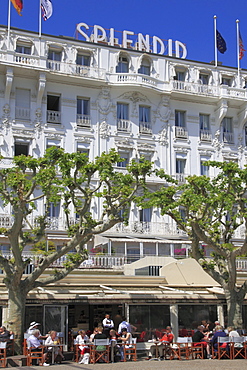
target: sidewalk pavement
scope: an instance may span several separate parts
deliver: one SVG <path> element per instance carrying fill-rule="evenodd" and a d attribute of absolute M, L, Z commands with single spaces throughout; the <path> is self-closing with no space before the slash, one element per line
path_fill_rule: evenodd
<path fill-rule="evenodd" d="M 169 370 L 178 369 L 182 370 L 186 369 L 193 370 L 207 370 L 211 367 L 215 370 L 238 370 L 242 368 L 244 369 L 247 364 L 247 360 L 242 359 L 226 360 L 227 359 L 219 360 L 208 360 L 180 360 L 151 361 L 139 360 L 136 362 L 132 361 L 128 361 L 125 363 L 121 362 L 105 364 L 101 363 L 97 364 L 92 364 L 86 365 L 68 361 L 63 362 L 61 365 L 51 365 L 46 369 L 55 370 L 85 370 L 89 369 L 100 370 L 143 370 L 149 370 L 165 368 L 169 368 Z M 15 367 L 15 369 L 30 370 L 37 370 L 42 368 L 35 366 L 30 367 L 24 366 L 26 367 Z"/>

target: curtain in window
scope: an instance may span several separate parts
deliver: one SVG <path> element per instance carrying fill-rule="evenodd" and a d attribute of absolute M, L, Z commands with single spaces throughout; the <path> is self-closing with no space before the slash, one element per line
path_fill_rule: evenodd
<path fill-rule="evenodd" d="M 201 115 L 200 116 L 200 130 L 210 131 L 208 130 L 210 130 L 209 125 L 209 115 L 205 115 L 203 114 Z"/>
<path fill-rule="evenodd" d="M 150 108 L 148 107 L 140 106 L 139 109 L 139 118 L 140 122 L 150 122 Z"/>
<path fill-rule="evenodd" d="M 231 133 L 233 132 L 232 129 L 232 119 L 227 117 L 226 116 L 223 120 L 223 132 L 227 133 Z"/>
<path fill-rule="evenodd" d="M 119 119 L 128 120 L 129 118 L 128 107 L 129 109 L 128 104 L 123 104 L 119 103 L 121 104 L 117 104 L 117 118 Z"/>

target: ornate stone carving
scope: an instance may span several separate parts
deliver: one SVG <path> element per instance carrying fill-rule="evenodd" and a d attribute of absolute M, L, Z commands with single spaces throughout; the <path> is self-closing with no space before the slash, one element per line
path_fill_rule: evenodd
<path fill-rule="evenodd" d="M 110 126 L 106 121 L 102 121 L 100 124 L 100 129 L 99 127 L 100 135 L 103 138 L 108 138 L 110 135 Z"/>
<path fill-rule="evenodd" d="M 8 130 L 8 129 L 10 125 L 10 108 L 9 104 L 5 104 L 3 107 L 2 126 L 3 124 L 4 131 L 6 135 Z"/>
<path fill-rule="evenodd" d="M 133 102 L 132 116 L 134 117 L 138 117 L 137 103 L 141 101 L 145 102 L 148 99 L 144 95 L 138 92 L 128 92 L 120 96 L 124 99 L 129 100 Z"/>
<path fill-rule="evenodd" d="M 167 96 L 163 96 L 162 95 L 161 100 L 157 108 L 156 115 L 156 117 L 160 119 L 160 120 L 164 122 L 168 122 L 170 118 L 171 114 L 171 110 L 169 104 L 170 100 Z"/>
<path fill-rule="evenodd" d="M 160 144 L 163 145 L 168 145 L 168 130 L 167 126 L 163 126 L 162 130 L 159 132 L 158 139 Z"/>
<path fill-rule="evenodd" d="M 220 130 L 217 130 L 215 133 L 215 137 L 212 142 L 212 146 L 215 147 L 216 151 L 219 153 L 222 148 L 223 145 L 222 144 L 219 139 L 220 137 Z"/>
<path fill-rule="evenodd" d="M 109 88 L 105 87 L 103 87 L 98 97 L 97 102 L 99 112 L 103 115 L 107 115 L 110 111 L 112 104 L 110 97 L 110 92 Z"/>

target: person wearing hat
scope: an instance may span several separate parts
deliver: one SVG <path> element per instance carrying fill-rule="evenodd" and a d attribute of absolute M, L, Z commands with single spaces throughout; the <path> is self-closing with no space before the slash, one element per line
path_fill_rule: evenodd
<path fill-rule="evenodd" d="M 39 329 L 38 328 L 39 324 L 40 326 L 41 324 L 34 321 L 32 322 L 31 322 L 29 327 L 26 332 L 27 334 L 32 335 L 34 330 L 38 330 L 39 331 L 39 335 L 38 338 L 41 339 L 45 339 L 49 336 L 48 335 L 44 336 L 42 336 Z"/>

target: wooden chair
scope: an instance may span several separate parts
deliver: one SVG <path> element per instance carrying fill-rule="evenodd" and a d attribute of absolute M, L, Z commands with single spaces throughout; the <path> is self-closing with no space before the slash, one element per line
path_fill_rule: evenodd
<path fill-rule="evenodd" d="M 0 366 L 2 367 L 6 367 L 7 362 L 6 358 L 7 354 L 7 342 L 0 342 Z"/>
<path fill-rule="evenodd" d="M 36 348 L 30 346 L 30 343 L 27 338 L 26 342 L 27 340 L 26 358 L 27 356 L 27 366 L 32 366 L 32 362 L 33 360 L 37 360 L 40 362 L 38 363 L 43 365 L 44 361 L 44 347 Z"/>
<path fill-rule="evenodd" d="M 231 350 L 231 359 L 240 358 L 246 359 L 246 352 L 244 344 L 245 342 L 245 337 L 230 337 L 231 344 L 230 342 Z"/>
<path fill-rule="evenodd" d="M 192 359 L 204 359 L 204 349 L 203 344 L 202 342 L 198 342 L 194 343 L 192 342 L 190 347 L 189 348 L 189 349 L 191 353 Z"/>
<path fill-rule="evenodd" d="M 7 342 L 7 353 L 9 356 L 9 354 L 13 356 L 14 356 L 15 350 L 14 334 L 11 334 L 10 337 L 10 341 Z"/>
<path fill-rule="evenodd" d="M 178 337 L 177 340 L 177 342 L 171 345 L 170 350 L 170 360 L 177 358 L 178 360 L 182 360 L 182 358 L 189 359 L 191 355 L 191 349 L 190 351 L 192 340 L 192 338 L 190 337 Z"/>
<path fill-rule="evenodd" d="M 27 340 L 30 336 L 30 334 L 24 333 L 23 346 L 23 355 L 26 356 L 27 354 Z"/>
<path fill-rule="evenodd" d="M 93 345 L 90 346 L 90 363 L 94 363 L 102 361 L 102 362 L 109 363 L 109 339 L 94 339 L 94 341 Z"/>
<path fill-rule="evenodd" d="M 231 346 L 229 337 L 218 337 L 217 348 L 217 350 L 218 356 L 217 356 L 219 360 L 223 358 L 232 359 L 231 352 Z"/>
<path fill-rule="evenodd" d="M 134 359 L 132 360 L 135 361 L 137 360 L 137 356 L 136 345 L 137 338 L 132 338 L 132 340 L 131 344 L 124 343 L 123 346 L 124 344 L 123 354 L 124 352 L 124 362 L 126 362 L 128 356 L 129 361 L 130 359 Z"/>

